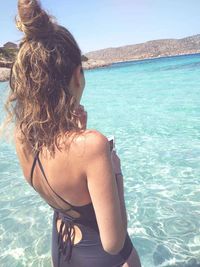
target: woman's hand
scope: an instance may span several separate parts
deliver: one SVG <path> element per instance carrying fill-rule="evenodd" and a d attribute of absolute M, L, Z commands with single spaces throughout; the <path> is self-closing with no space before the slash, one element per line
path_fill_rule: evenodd
<path fill-rule="evenodd" d="M 75 113 L 77 115 L 78 119 L 78 127 L 85 129 L 87 128 L 87 111 L 84 110 L 84 106 L 82 105 L 80 105 L 76 108 Z"/>

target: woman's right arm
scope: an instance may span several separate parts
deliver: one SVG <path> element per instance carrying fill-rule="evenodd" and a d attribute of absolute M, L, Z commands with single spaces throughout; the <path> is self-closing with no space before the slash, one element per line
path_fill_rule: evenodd
<path fill-rule="evenodd" d="M 121 164 L 120 159 L 115 150 L 112 150 L 111 155 L 112 164 L 116 179 L 117 184 L 118 192 L 121 208 L 121 212 L 123 220 L 123 223 L 125 226 L 127 230 L 127 216 L 125 203 L 124 194 L 124 189 L 123 176 L 121 168 Z"/>
<path fill-rule="evenodd" d="M 85 167 L 87 179 L 88 187 L 90 195 L 94 208 L 96 216 L 100 234 L 101 241 L 103 246 L 104 250 L 111 254 L 116 254 L 123 248 L 125 240 L 127 230 L 122 217 L 120 203 L 116 181 L 115 176 L 112 165 L 111 158 L 109 142 L 105 136 L 99 132 L 95 130 L 91 130 L 87 135 L 86 140 L 86 146 Z"/>

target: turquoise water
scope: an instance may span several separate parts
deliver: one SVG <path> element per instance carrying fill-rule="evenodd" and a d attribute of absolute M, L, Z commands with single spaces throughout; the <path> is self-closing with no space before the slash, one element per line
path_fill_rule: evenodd
<path fill-rule="evenodd" d="M 102 131 L 106 135 L 115 135 L 117 151 L 121 159 L 125 182 L 125 196 L 128 214 L 128 230 L 134 244 L 137 249 L 144 267 L 165 266 L 193 267 L 200 266 L 200 105 L 200 55 L 193 55 L 115 64 L 110 67 L 87 71 L 85 74 L 87 83 L 82 101 L 88 112 L 88 127 Z M 50 267 L 50 261 L 51 223 L 52 211 L 26 183 L 23 178 L 13 145 L 1 140 L 0 147 L 0 175 L 1 179 L 0 194 L 0 266 L 7 267 Z M 5 98 L 7 83 L 0 84 L 1 94 L 0 104 L 2 120 L 2 102 Z"/>

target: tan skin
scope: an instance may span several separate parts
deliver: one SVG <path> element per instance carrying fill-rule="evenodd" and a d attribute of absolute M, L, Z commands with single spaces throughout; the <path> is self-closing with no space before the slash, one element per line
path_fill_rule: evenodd
<path fill-rule="evenodd" d="M 62 196 L 67 201 L 73 205 L 78 206 L 85 205 L 92 202 L 94 207 L 103 247 L 109 254 L 117 254 L 123 247 L 127 229 L 126 212 L 123 193 L 123 177 L 118 176 L 118 180 L 116 182 L 115 173 L 121 172 L 120 160 L 115 152 L 110 153 L 109 143 L 106 137 L 98 131 L 85 129 L 83 133 L 71 143 L 69 151 L 66 151 L 64 146 L 62 152 L 56 149 L 54 160 L 50 158 L 49 153 L 44 147 L 40 154 L 40 158 L 49 182 L 56 192 Z M 15 137 L 16 149 L 25 178 L 30 184 L 30 172 L 33 161 L 33 155 L 31 155 L 30 150 L 27 146 L 22 146 L 19 140 L 20 132 L 16 130 Z M 75 70 L 70 83 L 70 88 L 71 92 L 76 98 L 78 104 L 80 102 L 85 84 L 85 79 L 83 73 L 81 73 L 81 66 L 78 66 Z M 140 264 L 134 248 L 129 258 L 123 267 L 139 267 Z M 75 109 L 81 120 L 86 129 L 87 115 L 83 106 L 79 105 Z M 36 182 L 35 187 L 37 187 L 37 181 L 43 178 L 40 170 L 36 164 L 33 178 Z M 82 236 L 80 229 L 75 226 L 75 244 L 81 240 Z M 59 230 L 60 220 L 57 220 L 57 227 Z M 67 139 L 70 143 L 71 138 Z"/>

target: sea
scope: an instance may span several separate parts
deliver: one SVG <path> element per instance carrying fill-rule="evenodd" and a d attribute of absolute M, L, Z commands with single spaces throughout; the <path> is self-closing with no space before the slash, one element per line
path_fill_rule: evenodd
<path fill-rule="evenodd" d="M 132 241 L 139 254 L 143 267 L 200 267 L 200 54 L 196 54 L 120 63 L 116 63 L 107 67 L 85 71 L 86 85 L 81 103 L 88 112 L 88 128 L 100 130 L 105 136 L 115 136 L 115 147 L 120 158 L 124 176 L 125 198 L 128 216 L 128 231 Z M 52 210 L 25 181 L 16 154 L 13 142 L 6 137 L 0 139 L 0 267 L 51 267 L 51 232 Z M 5 113 L 3 106 L 8 92 L 9 83 L 0 83 L 0 120 L 4 121 Z"/>

